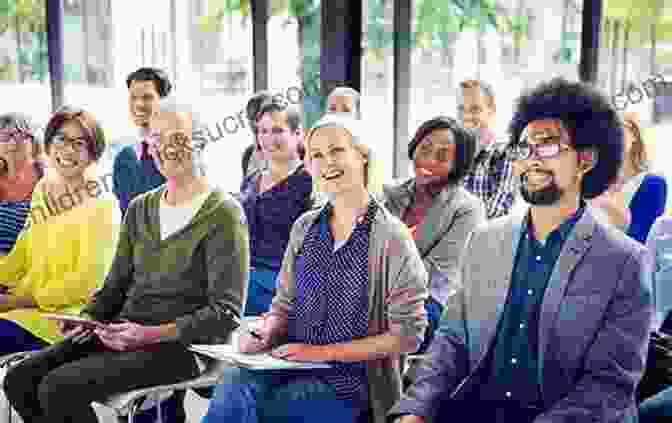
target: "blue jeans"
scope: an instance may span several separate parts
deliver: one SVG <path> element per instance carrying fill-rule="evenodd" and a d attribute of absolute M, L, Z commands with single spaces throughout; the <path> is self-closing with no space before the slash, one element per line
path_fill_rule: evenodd
<path fill-rule="evenodd" d="M 433 339 L 436 331 L 440 325 L 440 321 L 443 310 L 443 306 L 433 298 L 430 297 L 425 304 L 425 309 L 427 313 L 428 321 L 428 326 L 426 330 L 424 339 L 416 354 L 424 354 L 427 350 Z"/>
<path fill-rule="evenodd" d="M 643 401 L 639 406 L 639 423 L 650 423 L 666 421 L 668 420 L 663 417 L 672 417 L 672 386 Z"/>
<path fill-rule="evenodd" d="M 299 423 L 303 422 L 338 423 L 354 423 L 360 410 L 348 401 L 338 399 L 333 388 L 311 375 L 309 370 L 271 371 L 254 371 L 238 368 L 230 368 L 223 373 L 219 384 L 216 388 L 207 412 L 201 423 Z"/>
<path fill-rule="evenodd" d="M 0 319 L 0 356 L 2 356 L 18 352 L 39 350 L 49 345 L 47 342 L 37 337 L 14 322 L 6 319 Z"/>

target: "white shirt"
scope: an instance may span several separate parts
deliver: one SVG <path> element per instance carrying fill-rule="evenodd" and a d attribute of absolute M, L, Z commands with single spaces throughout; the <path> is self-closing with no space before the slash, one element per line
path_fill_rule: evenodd
<path fill-rule="evenodd" d="M 212 191 L 210 189 L 205 192 L 198 195 L 189 202 L 175 206 L 167 204 L 163 195 L 160 202 L 159 218 L 161 233 L 161 240 L 164 240 L 173 234 L 185 227 L 193 218 L 202 206 Z"/>

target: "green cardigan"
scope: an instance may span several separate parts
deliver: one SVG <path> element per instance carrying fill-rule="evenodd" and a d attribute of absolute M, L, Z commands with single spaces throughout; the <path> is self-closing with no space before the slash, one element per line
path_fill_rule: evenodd
<path fill-rule="evenodd" d="M 179 231 L 162 241 L 159 222 L 159 205 L 164 185 L 135 198 L 130 204 L 122 225 L 117 252 L 102 289 L 96 293 L 92 302 L 84 309 L 85 313 L 100 321 L 124 319 L 147 325 L 155 325 L 176 322 L 179 341 L 184 344 L 199 343 L 226 343 L 231 331 L 237 327 L 229 313 L 240 317 L 248 283 L 249 255 L 248 228 L 241 205 L 228 194 L 220 190 L 213 191 L 190 222 Z"/>

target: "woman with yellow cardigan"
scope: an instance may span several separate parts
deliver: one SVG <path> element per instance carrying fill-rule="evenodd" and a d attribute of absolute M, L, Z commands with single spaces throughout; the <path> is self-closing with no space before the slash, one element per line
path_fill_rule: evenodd
<path fill-rule="evenodd" d="M 77 313 L 104 279 L 113 258 L 121 218 L 117 201 L 104 178 L 97 180 L 91 178 L 86 170 L 100 158 L 105 148 L 105 141 L 102 130 L 94 117 L 81 109 L 63 107 L 52 116 L 45 130 L 44 143 L 49 167 L 44 178 L 39 181 L 33 194 L 30 213 L 25 227 L 11 252 L 0 259 L 0 355 L 21 351 L 39 349 L 62 339 L 56 322 L 44 318 L 42 313 Z"/>

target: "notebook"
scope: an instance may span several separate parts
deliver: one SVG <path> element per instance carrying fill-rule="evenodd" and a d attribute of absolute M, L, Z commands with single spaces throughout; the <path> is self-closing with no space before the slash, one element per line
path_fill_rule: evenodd
<path fill-rule="evenodd" d="M 247 354 L 238 352 L 233 345 L 227 344 L 208 345 L 206 344 L 194 345 L 188 347 L 192 351 L 222 361 L 228 362 L 237 367 L 244 367 L 253 370 L 272 370 L 330 368 L 331 366 L 326 363 L 303 362 L 289 361 L 273 357 L 267 352 L 263 353 Z"/>

